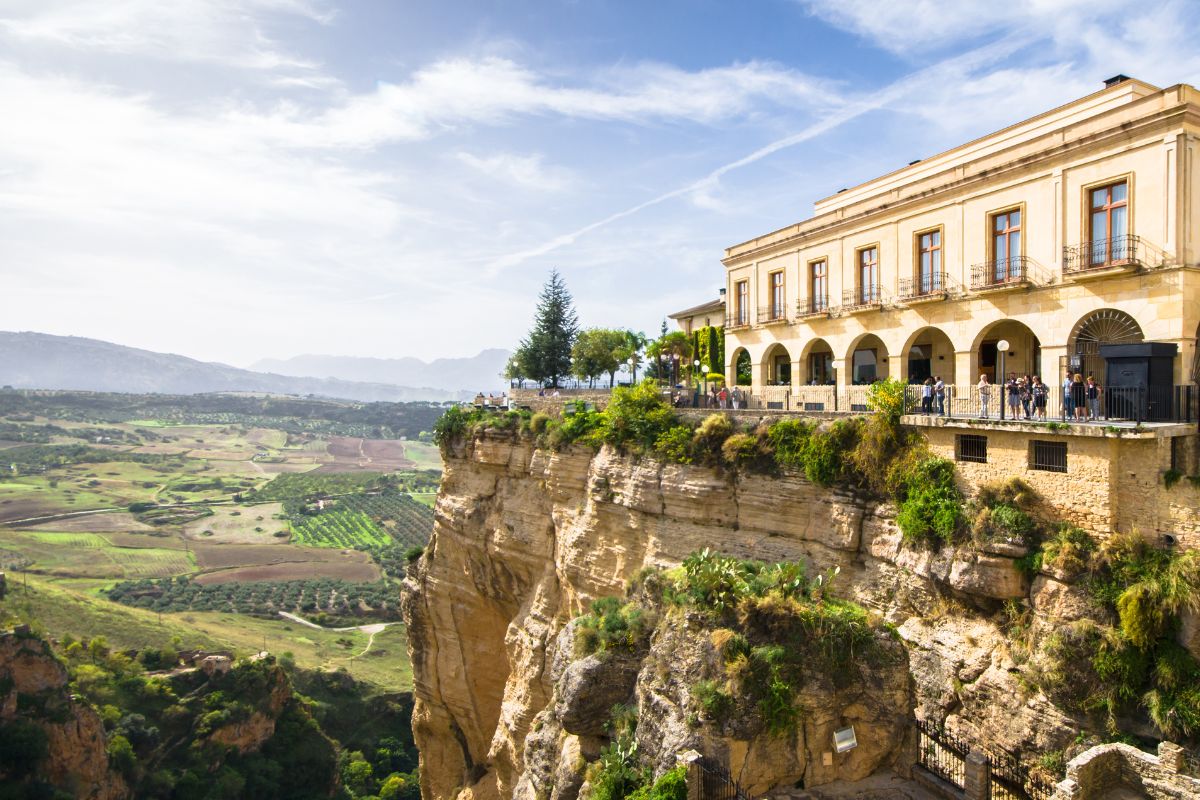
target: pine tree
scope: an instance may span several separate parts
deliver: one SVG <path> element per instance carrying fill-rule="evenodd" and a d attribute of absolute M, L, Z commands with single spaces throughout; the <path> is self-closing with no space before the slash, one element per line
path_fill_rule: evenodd
<path fill-rule="evenodd" d="M 562 377 L 570 374 L 572 365 L 571 355 L 574 342 L 578 333 L 578 321 L 571 296 L 557 270 L 553 270 L 540 295 L 533 327 L 525 339 L 521 341 L 516 356 L 526 376 L 547 386 L 556 387 Z"/>

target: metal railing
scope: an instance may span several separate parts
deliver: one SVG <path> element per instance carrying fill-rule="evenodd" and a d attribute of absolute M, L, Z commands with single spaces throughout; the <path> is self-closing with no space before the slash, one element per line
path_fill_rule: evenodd
<path fill-rule="evenodd" d="M 782 306 L 778 308 L 770 308 L 758 311 L 757 318 L 758 324 L 762 325 L 769 324 L 787 322 L 786 310 Z"/>
<path fill-rule="evenodd" d="M 971 269 L 971 289 L 979 291 L 1030 283 L 1030 258 L 1023 256 L 1015 256 L 1002 259 L 994 260 L 974 265 Z"/>
<path fill-rule="evenodd" d="M 944 401 L 935 397 L 933 413 L 940 414 L 941 408 L 948 417 L 969 417 L 1027 421 L 1052 421 L 1082 423 L 1135 422 L 1194 423 L 1200 420 L 1200 390 L 1194 385 L 1178 385 L 1167 387 L 1102 387 L 1094 403 L 1088 401 L 1086 388 L 1081 403 L 1077 392 L 1072 392 L 1061 384 L 1046 385 L 1037 393 L 1017 394 L 1015 400 L 1002 384 L 989 384 L 985 390 L 975 385 L 946 385 Z"/>
<path fill-rule="evenodd" d="M 928 771 L 959 788 L 965 788 L 965 777 L 966 757 L 970 747 L 969 743 L 951 734 L 942 727 L 917 719 L 916 724 L 918 732 L 918 763 Z"/>
<path fill-rule="evenodd" d="M 796 314 L 797 319 L 808 317 L 823 316 L 829 313 L 830 308 L 828 297 L 811 297 L 806 300 L 802 300 L 797 303 Z"/>
<path fill-rule="evenodd" d="M 952 287 L 951 278 L 946 272 L 936 272 L 913 278 L 902 278 L 899 283 L 899 300 L 913 300 L 936 297 L 947 297 Z"/>
<path fill-rule="evenodd" d="M 1095 240 L 1063 248 L 1063 274 L 1076 274 L 1095 270 L 1128 266 L 1140 266 L 1144 261 L 1144 252 L 1140 238 L 1131 234 L 1103 239 Z"/>
<path fill-rule="evenodd" d="M 725 331 L 734 330 L 748 327 L 750 324 L 750 318 L 748 312 L 744 312 L 739 315 L 730 315 L 725 317 Z"/>
<path fill-rule="evenodd" d="M 707 757 L 702 757 L 696 763 L 699 769 L 700 785 L 700 800 L 749 800 L 748 795 L 732 776 L 728 769 L 714 760 Z"/>
<path fill-rule="evenodd" d="M 981 748 L 989 766 L 989 795 L 992 800 L 1049 800 L 1054 795 L 1056 787 L 1053 781 L 1024 767 L 1017 758 L 1008 753 L 987 748 Z"/>
<path fill-rule="evenodd" d="M 883 304 L 883 296 L 879 286 L 869 286 L 845 290 L 843 293 L 841 306 L 831 310 L 846 313 L 850 313 L 862 310 L 877 308 Z"/>

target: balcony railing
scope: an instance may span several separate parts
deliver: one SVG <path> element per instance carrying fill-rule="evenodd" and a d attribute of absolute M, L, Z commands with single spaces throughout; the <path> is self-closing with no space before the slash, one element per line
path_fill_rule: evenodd
<path fill-rule="evenodd" d="M 1121 236 L 1087 242 L 1078 245 L 1064 247 L 1063 256 L 1063 274 L 1075 274 L 1109 268 L 1139 266 L 1144 263 L 1144 250 L 1140 238 L 1132 235 Z"/>
<path fill-rule="evenodd" d="M 785 309 L 781 307 L 779 308 L 769 308 L 764 310 L 760 310 L 757 315 L 758 324 L 765 325 L 788 322 Z"/>
<path fill-rule="evenodd" d="M 879 286 L 871 286 L 845 290 L 842 299 L 842 304 L 836 311 L 843 313 L 853 313 L 859 311 L 881 307 L 883 302 Z"/>
<path fill-rule="evenodd" d="M 936 272 L 913 278 L 901 279 L 899 283 L 899 299 L 904 300 L 916 300 L 947 296 L 952 286 L 950 276 L 944 272 Z"/>
<path fill-rule="evenodd" d="M 725 331 L 734 330 L 749 327 L 749 313 L 743 312 L 744 313 L 727 316 L 725 320 Z"/>
<path fill-rule="evenodd" d="M 994 260 L 973 266 L 971 272 L 971 289 L 979 291 L 1021 285 L 1030 284 L 1030 260 L 1024 256 Z"/>
<path fill-rule="evenodd" d="M 802 300 L 797 304 L 796 315 L 797 319 L 828 315 L 830 308 L 828 297 L 811 297 L 806 300 Z"/>

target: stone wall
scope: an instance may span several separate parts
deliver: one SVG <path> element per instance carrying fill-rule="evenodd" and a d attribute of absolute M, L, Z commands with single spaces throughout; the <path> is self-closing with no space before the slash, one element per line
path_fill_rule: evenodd
<path fill-rule="evenodd" d="M 545 395 L 539 395 L 539 389 L 509 389 L 509 396 L 515 405 L 529 408 L 536 412 L 547 413 L 556 416 L 561 416 L 564 406 L 568 403 L 583 401 L 591 404 L 600 410 L 606 406 L 611 396 L 610 390 L 605 389 L 559 390 L 559 397 L 550 396 L 554 390 L 545 390 Z"/>
<path fill-rule="evenodd" d="M 1088 750 L 1069 762 L 1066 777 L 1059 785 L 1053 800 L 1097 800 L 1101 798 L 1138 796 L 1152 800 L 1181 800 L 1200 797 L 1200 779 L 1182 774 L 1185 765 L 1182 747 L 1168 742 L 1159 744 L 1157 756 L 1128 745 L 1119 743 L 1101 745 Z"/>

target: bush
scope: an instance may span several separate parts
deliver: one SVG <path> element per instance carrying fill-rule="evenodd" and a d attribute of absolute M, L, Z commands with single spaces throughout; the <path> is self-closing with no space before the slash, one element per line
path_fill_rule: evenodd
<path fill-rule="evenodd" d="M 711 464 L 717 462 L 724 442 L 733 432 L 732 422 L 726 415 L 719 413 L 714 413 L 704 419 L 693 435 L 692 449 L 694 458 L 702 462 Z"/>
<path fill-rule="evenodd" d="M 719 724 L 725 721 L 734 708 L 734 698 L 728 693 L 722 690 L 715 681 L 703 680 L 697 683 L 692 692 L 705 717 L 710 720 Z"/>
<path fill-rule="evenodd" d="M 631 446 L 634 450 L 643 451 L 653 449 L 660 436 L 676 424 L 676 418 L 670 406 L 664 402 L 660 392 L 653 380 L 646 380 L 634 387 L 618 387 L 614 389 L 608 406 L 599 414 L 600 420 L 598 434 L 604 442 L 619 448 Z"/>
<path fill-rule="evenodd" d="M 589 655 L 614 650 L 632 651 L 641 644 L 652 626 L 651 621 L 641 607 L 633 603 L 625 603 L 614 597 L 596 599 L 592 604 L 590 613 L 579 618 L 575 635 L 575 647 L 578 655 Z"/>
<path fill-rule="evenodd" d="M 1097 548 L 1094 539 L 1082 529 L 1067 523 L 1061 523 L 1053 535 L 1042 543 L 1038 567 L 1066 574 L 1077 574 L 1085 569 L 1090 558 Z"/>
<path fill-rule="evenodd" d="M 899 505 L 897 521 L 905 541 L 911 544 L 933 545 L 952 542 L 961 524 L 962 512 L 962 497 L 955 482 L 954 464 L 946 459 L 931 457 L 919 462 L 913 472 L 905 481 L 904 493 Z"/>
<path fill-rule="evenodd" d="M 803 458 L 806 477 L 815 484 L 828 488 L 845 476 L 847 464 L 847 455 L 856 445 L 862 423 L 859 418 L 837 420 L 828 429 L 815 431 L 809 435 L 804 451 Z"/>
<path fill-rule="evenodd" d="M 651 785 L 640 788 L 629 795 L 629 800 L 687 800 L 688 796 L 686 774 L 686 767 L 680 765 L 666 772 Z"/>
<path fill-rule="evenodd" d="M 759 438 L 752 434 L 740 433 L 729 436 L 724 442 L 721 449 L 722 458 L 725 463 L 735 468 L 742 468 L 762 465 L 767 458 L 760 446 Z"/>
<path fill-rule="evenodd" d="M 676 425 L 663 432 L 656 441 L 654 446 L 655 452 L 667 460 L 675 463 L 684 464 L 692 464 L 692 446 L 693 432 L 690 427 L 683 425 Z"/>
<path fill-rule="evenodd" d="M 798 420 L 780 420 L 770 427 L 767 433 L 767 437 L 774 452 L 775 461 L 780 467 L 791 470 L 804 470 L 804 451 L 814 426 Z"/>

